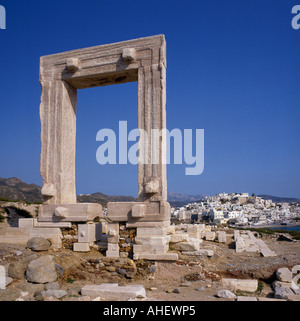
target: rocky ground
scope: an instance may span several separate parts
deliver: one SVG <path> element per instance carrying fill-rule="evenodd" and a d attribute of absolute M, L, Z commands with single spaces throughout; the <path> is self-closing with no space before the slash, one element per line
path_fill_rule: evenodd
<path fill-rule="evenodd" d="M 81 288 L 87 284 L 117 283 L 121 286 L 133 284 L 139 284 L 145 287 L 148 300 L 181 301 L 213 301 L 226 300 L 217 296 L 218 291 L 223 289 L 221 278 L 255 279 L 259 280 L 258 290 L 254 293 L 236 293 L 254 297 L 271 297 L 275 294 L 270 284 L 276 279 L 275 273 L 277 269 L 284 267 L 291 268 L 300 264 L 300 241 L 289 242 L 277 241 L 276 236 L 262 238 L 267 245 L 276 252 L 277 257 L 266 258 L 257 253 L 242 252 L 236 254 L 232 237 L 228 236 L 226 244 L 207 241 L 201 242 L 201 248 L 213 249 L 215 254 L 211 257 L 198 257 L 184 256 L 178 252 L 180 257 L 177 262 L 157 262 L 141 260 L 135 262 L 127 258 L 114 259 L 106 258 L 104 254 L 93 249 L 87 253 L 80 253 L 67 249 L 54 250 L 46 247 L 41 252 L 24 247 L 0 244 L 0 264 L 6 268 L 10 283 L 5 290 L 0 290 L 0 301 L 8 301 L 59 300 L 63 301 L 86 300 L 93 299 L 88 297 L 83 297 L 80 293 Z M 28 272 L 28 264 L 38 259 L 49 256 L 53 257 L 55 276 L 52 271 L 45 272 L 43 276 L 50 278 L 42 281 L 34 274 Z M 61 290 L 53 296 L 44 290 Z"/>

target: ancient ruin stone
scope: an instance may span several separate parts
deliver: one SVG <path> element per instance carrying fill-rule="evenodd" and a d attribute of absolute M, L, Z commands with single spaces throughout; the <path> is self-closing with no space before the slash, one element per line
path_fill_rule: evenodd
<path fill-rule="evenodd" d="M 142 297 L 146 297 L 146 291 L 142 285 L 135 285 L 119 286 L 115 283 L 106 283 L 99 285 L 85 285 L 81 290 L 81 295 L 87 295 L 91 297 L 97 297 L 99 296 L 108 300 L 128 300 L 133 298 Z"/>
<path fill-rule="evenodd" d="M 21 280 L 25 277 L 24 276 L 28 262 L 24 261 L 16 261 L 18 262 L 14 262 L 10 263 L 8 270 L 8 275 L 13 278 Z"/>
<path fill-rule="evenodd" d="M 276 276 L 279 281 L 286 282 L 292 282 L 292 272 L 287 268 L 281 268 L 276 271 Z"/>
<path fill-rule="evenodd" d="M 50 248 L 51 244 L 49 241 L 41 237 L 35 237 L 30 239 L 29 239 L 27 243 L 27 248 L 29 248 L 34 251 L 46 251 Z"/>
<path fill-rule="evenodd" d="M 32 261 L 28 264 L 26 271 L 26 277 L 29 282 L 36 283 L 47 283 L 56 281 L 57 277 L 56 269 L 55 268 L 55 264 L 53 260 L 53 257 L 49 255 L 46 255 Z"/>
<path fill-rule="evenodd" d="M 235 299 L 236 297 L 236 295 L 230 291 L 228 290 L 220 290 L 217 295 L 219 298 L 230 299 Z"/>
<path fill-rule="evenodd" d="M 290 295 L 294 295 L 294 292 L 290 289 L 292 288 L 286 287 L 277 287 L 275 290 L 274 297 L 280 299 L 288 299 L 289 294 Z"/>
<path fill-rule="evenodd" d="M 59 299 L 67 295 L 69 293 L 65 292 L 67 291 L 54 289 L 50 290 L 50 289 L 46 291 L 42 291 L 41 294 L 44 297 L 54 297 L 58 299 Z"/>
<path fill-rule="evenodd" d="M 258 286 L 258 282 L 257 280 L 247 279 L 237 279 L 223 278 L 222 281 L 222 285 L 227 288 L 234 291 L 240 290 L 241 291 L 250 292 L 254 292 L 256 291 Z"/>

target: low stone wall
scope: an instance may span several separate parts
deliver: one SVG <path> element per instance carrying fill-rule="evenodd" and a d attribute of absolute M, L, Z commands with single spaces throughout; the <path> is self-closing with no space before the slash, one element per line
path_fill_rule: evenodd
<path fill-rule="evenodd" d="M 135 243 L 135 239 L 137 231 L 136 230 L 138 229 L 134 228 L 126 228 L 126 224 L 122 223 L 120 223 L 119 230 L 119 249 L 120 257 L 126 258 L 127 257 L 133 259 L 133 247 Z"/>

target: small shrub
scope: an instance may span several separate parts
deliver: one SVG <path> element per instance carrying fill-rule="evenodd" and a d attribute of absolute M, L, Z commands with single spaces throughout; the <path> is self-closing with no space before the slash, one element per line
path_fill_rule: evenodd
<path fill-rule="evenodd" d="M 71 284 L 75 282 L 75 280 L 70 277 L 68 277 L 66 281 L 66 283 L 67 283 Z"/>

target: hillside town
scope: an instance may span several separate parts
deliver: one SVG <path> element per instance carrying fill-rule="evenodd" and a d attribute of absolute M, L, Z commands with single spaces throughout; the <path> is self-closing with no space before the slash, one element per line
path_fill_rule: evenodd
<path fill-rule="evenodd" d="M 300 219 L 300 203 L 276 203 L 271 200 L 266 200 L 261 197 L 244 193 L 221 193 L 214 196 L 206 196 L 202 201 L 190 203 L 180 208 L 172 207 L 172 222 L 179 221 L 199 223 L 227 224 L 233 226 L 249 226 L 278 225 L 283 225 L 291 223 Z"/>

